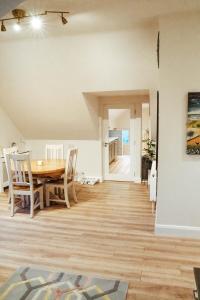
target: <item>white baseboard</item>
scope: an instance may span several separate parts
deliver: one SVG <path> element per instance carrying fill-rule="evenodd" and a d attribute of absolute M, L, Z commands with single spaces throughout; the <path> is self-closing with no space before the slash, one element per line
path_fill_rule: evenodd
<path fill-rule="evenodd" d="M 156 235 L 181 237 L 188 238 L 200 238 L 200 227 L 184 226 L 170 225 L 156 224 L 155 227 L 155 233 Z"/>
<path fill-rule="evenodd" d="M 105 180 L 114 181 L 120 181 L 124 182 L 126 181 L 128 182 L 141 183 L 141 179 L 140 177 L 136 177 L 132 178 L 129 176 L 123 176 L 116 174 L 111 174 L 105 177 L 100 179 L 100 183 L 101 182 Z"/>
<path fill-rule="evenodd" d="M 134 181 L 134 179 L 130 177 L 130 175 L 114 174 L 107 174 L 106 177 L 105 175 L 103 180 L 114 181 L 123 181 L 121 182 L 125 181 L 129 181 L 127 182 L 131 181 Z"/>

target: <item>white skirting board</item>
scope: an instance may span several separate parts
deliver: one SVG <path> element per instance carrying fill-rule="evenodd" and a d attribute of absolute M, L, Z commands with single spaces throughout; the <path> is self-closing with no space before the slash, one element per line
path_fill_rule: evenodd
<path fill-rule="evenodd" d="M 188 238 L 196 238 L 200 239 L 200 227 L 184 226 L 171 225 L 155 224 L 155 234 L 161 236 L 170 236 Z"/>

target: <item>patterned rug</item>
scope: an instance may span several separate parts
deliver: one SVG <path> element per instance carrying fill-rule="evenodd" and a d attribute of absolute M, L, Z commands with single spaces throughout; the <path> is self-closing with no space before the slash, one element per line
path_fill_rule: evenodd
<path fill-rule="evenodd" d="M 102 300 L 125 300 L 127 295 L 128 285 L 126 282 L 122 282 L 118 280 L 110 280 L 90 277 L 61 272 L 53 272 L 25 267 L 27 268 L 19 268 L 5 284 L 0 289 L 0 300 L 62 300 L 60 299 L 69 300 L 93 300 L 97 299 Z"/>

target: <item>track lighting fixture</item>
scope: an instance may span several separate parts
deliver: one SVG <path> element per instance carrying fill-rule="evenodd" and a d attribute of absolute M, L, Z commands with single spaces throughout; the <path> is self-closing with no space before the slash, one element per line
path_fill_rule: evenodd
<path fill-rule="evenodd" d="M 6 28 L 4 24 L 4 21 L 2 21 L 1 28 L 1 32 L 5 32 L 6 30 Z"/>
<path fill-rule="evenodd" d="M 68 22 L 66 18 L 65 18 L 63 13 L 62 12 L 61 17 L 63 25 L 66 25 Z"/>
<path fill-rule="evenodd" d="M 20 31 L 21 29 L 21 21 L 26 18 L 31 18 L 31 19 L 30 23 L 33 29 L 37 30 L 41 29 L 42 25 L 42 21 L 41 17 L 43 16 L 47 16 L 49 14 L 54 14 L 61 15 L 62 24 L 65 25 L 69 22 L 67 20 L 64 15 L 65 14 L 69 14 L 69 12 L 65 11 L 46 11 L 42 13 L 38 14 L 31 15 L 27 15 L 25 11 L 21 9 L 16 9 L 12 11 L 12 13 L 13 17 L 2 19 L 0 20 L 1 24 L 1 31 L 4 32 L 6 31 L 6 26 L 3 24 L 8 21 L 17 20 L 17 24 L 16 22 L 13 27 L 15 31 Z"/>

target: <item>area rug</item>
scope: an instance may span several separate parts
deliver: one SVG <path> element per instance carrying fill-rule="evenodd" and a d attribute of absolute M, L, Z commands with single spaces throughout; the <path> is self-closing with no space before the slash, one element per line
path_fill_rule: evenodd
<path fill-rule="evenodd" d="M 79 275 L 63 272 L 53 272 L 45 270 L 34 269 L 29 267 L 24 268 L 19 268 L 11 277 L 0 289 L 0 300 L 63 300 L 93 300 L 97 299 L 102 300 L 125 300 L 127 295 L 128 285 L 126 282 L 122 282 L 118 280 L 110 280 Z"/>

